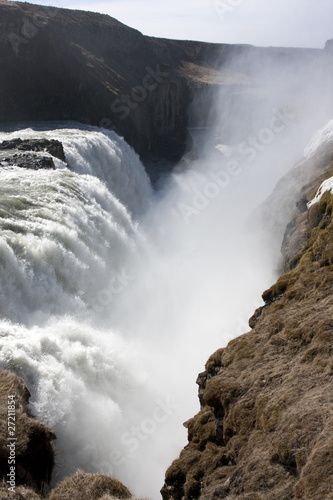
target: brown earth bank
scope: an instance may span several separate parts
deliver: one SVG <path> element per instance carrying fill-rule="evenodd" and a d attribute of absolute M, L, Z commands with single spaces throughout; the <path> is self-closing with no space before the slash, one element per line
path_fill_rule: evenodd
<path fill-rule="evenodd" d="M 248 109 L 250 130 L 258 117 L 256 104 L 264 99 L 266 93 L 256 79 L 259 74 L 269 79 L 269 85 L 280 87 L 281 75 L 284 82 L 282 87 L 288 86 L 288 76 L 297 75 L 299 85 L 289 82 L 289 92 L 291 87 L 298 96 L 307 88 L 316 89 L 322 95 L 321 83 L 326 79 L 319 73 L 332 70 L 330 44 L 322 50 L 279 48 L 261 48 L 243 45 L 233 45 L 171 40 L 148 37 L 108 16 L 94 13 L 0 0 L 0 123 L 38 121 L 72 120 L 116 130 L 143 158 L 164 158 L 174 161 L 181 159 L 189 140 L 188 125 L 206 127 L 214 120 L 217 107 L 211 105 L 220 91 L 224 104 L 224 133 L 230 132 L 232 119 L 236 112 L 245 105 Z M 246 133 L 246 119 L 242 125 Z"/>
<path fill-rule="evenodd" d="M 214 353 L 207 362 L 205 371 L 199 375 L 197 382 L 199 386 L 200 412 L 185 424 L 188 429 L 188 444 L 167 471 L 164 485 L 161 492 L 164 500 L 216 499 L 239 500 L 333 500 L 333 223 L 332 218 L 333 196 L 328 192 L 307 211 L 306 201 L 312 200 L 323 179 L 333 176 L 333 154 L 332 143 L 301 164 L 282 181 L 276 190 L 282 192 L 281 185 L 302 173 L 306 183 L 294 199 L 294 206 L 301 192 L 303 202 L 295 207 L 294 216 L 287 228 L 283 244 L 285 272 L 272 287 L 263 294 L 265 306 L 257 310 L 250 320 L 252 331 L 233 340 L 227 346 Z M 276 193 L 271 196 L 271 201 L 279 199 Z"/>

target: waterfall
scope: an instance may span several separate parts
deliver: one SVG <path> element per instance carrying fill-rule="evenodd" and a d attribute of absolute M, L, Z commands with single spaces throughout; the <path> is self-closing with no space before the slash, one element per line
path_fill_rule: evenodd
<path fill-rule="evenodd" d="M 195 379 L 210 354 L 236 336 L 248 330 L 247 320 L 261 303 L 260 293 L 274 281 L 279 243 L 274 241 L 269 249 L 262 247 L 261 233 L 248 224 L 249 214 L 270 192 L 276 181 L 292 164 L 304 144 L 296 139 L 297 151 L 289 152 L 290 135 L 295 140 L 297 126 L 288 127 L 273 116 L 274 130 L 266 128 L 259 132 L 260 150 L 216 143 L 211 153 L 205 152 L 189 166 L 184 162 L 169 177 L 160 192 L 153 192 L 142 164 L 131 148 L 113 132 L 77 124 L 37 125 L 11 132 L 0 132 L 0 139 L 45 137 L 63 142 L 67 165 L 57 160 L 55 170 L 25 170 L 14 166 L 1 169 L 0 308 L 0 366 L 23 377 L 31 392 L 30 407 L 35 415 L 55 430 L 57 462 L 54 484 L 80 467 L 89 472 L 104 472 L 120 479 L 136 494 L 158 499 L 165 470 L 186 442 L 186 431 L 181 424 L 198 410 Z M 281 160 L 281 152 L 289 154 L 289 161 Z"/>
<path fill-rule="evenodd" d="M 0 301 L 1 321 L 0 325 L 1 366 L 25 378 L 32 394 L 29 405 L 36 416 L 54 428 L 58 437 L 56 445 L 58 467 L 54 479 L 55 483 L 80 467 L 90 471 L 101 471 L 114 475 L 134 485 L 143 473 L 138 461 L 155 420 L 146 420 L 147 430 L 141 440 L 128 432 L 137 422 L 145 424 L 146 415 L 155 410 L 157 420 L 164 421 L 172 404 L 149 381 L 145 363 L 147 353 L 137 337 L 123 339 L 121 332 L 112 328 L 112 318 L 118 297 L 132 284 L 131 268 L 149 249 L 144 235 L 136 220 L 151 202 L 152 190 L 143 166 L 132 149 L 115 133 L 93 128 L 70 128 L 66 125 L 52 130 L 25 129 L 10 133 L 0 133 L 0 140 L 17 138 L 50 138 L 60 140 L 63 144 L 68 168 L 58 159 L 55 170 L 26 170 L 15 166 L 1 169 L 0 244 Z"/>

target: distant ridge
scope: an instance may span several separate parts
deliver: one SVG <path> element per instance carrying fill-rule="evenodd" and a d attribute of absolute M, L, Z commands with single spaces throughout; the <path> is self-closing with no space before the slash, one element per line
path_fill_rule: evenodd
<path fill-rule="evenodd" d="M 207 109 L 215 93 L 209 97 L 207 89 L 224 87 L 228 96 L 241 86 L 245 91 L 251 84 L 251 73 L 258 71 L 255 65 L 234 68 L 224 71 L 222 65 L 230 60 L 232 56 L 258 54 L 281 62 L 285 61 L 297 67 L 308 64 L 308 58 L 315 61 L 325 51 L 304 49 L 267 49 L 241 45 L 232 45 L 170 40 L 148 37 L 109 16 L 90 12 L 33 5 L 28 3 L 1 1 L 0 7 L 0 122 L 4 123 L 21 121 L 50 120 L 70 120 L 115 129 L 143 157 L 153 156 L 162 157 L 175 161 L 183 155 L 188 140 L 187 129 L 190 120 L 197 119 L 188 113 L 189 106 L 198 90 L 203 97 Z"/>

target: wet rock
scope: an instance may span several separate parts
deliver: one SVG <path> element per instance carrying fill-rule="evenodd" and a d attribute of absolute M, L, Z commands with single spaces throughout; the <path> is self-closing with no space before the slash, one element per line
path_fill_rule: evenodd
<path fill-rule="evenodd" d="M 14 150 L 34 152 L 46 152 L 59 159 L 66 162 L 63 146 L 61 142 L 57 140 L 41 139 L 32 139 L 24 140 L 17 138 L 0 143 L 0 151 L 9 150 Z"/>
<path fill-rule="evenodd" d="M 39 155 L 31 153 L 24 153 L 20 154 L 13 154 L 12 157 L 8 156 L 2 160 L 0 154 L 0 167 L 9 167 L 16 166 L 21 168 L 33 170 L 46 169 L 55 169 L 55 165 L 52 157 L 48 156 Z"/>

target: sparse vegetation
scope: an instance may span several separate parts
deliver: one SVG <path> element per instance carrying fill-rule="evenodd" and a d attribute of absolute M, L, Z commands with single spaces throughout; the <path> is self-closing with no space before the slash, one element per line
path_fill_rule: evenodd
<path fill-rule="evenodd" d="M 120 499 L 131 499 L 132 496 L 129 490 L 119 481 L 103 474 L 90 474 L 86 473 L 79 469 L 75 474 L 63 480 L 49 495 L 49 500 L 101 500 L 106 495 Z"/>
<path fill-rule="evenodd" d="M 202 410 L 188 422 L 188 445 L 168 469 L 162 493 L 164 500 L 202 499 L 253 500 L 324 500 L 333 499 L 333 394 L 332 387 L 333 365 L 333 223 L 332 219 L 333 197 L 328 191 L 307 213 L 297 213 L 288 227 L 284 251 L 286 272 L 263 296 L 266 303 L 251 319 L 252 331 L 231 341 L 227 347 L 214 353 L 206 364 L 206 370 L 198 379 Z M 332 166 L 331 156 L 321 152 L 322 171 L 317 173 L 303 190 L 307 199 L 313 197 L 322 181 L 331 174 Z"/>
<path fill-rule="evenodd" d="M 34 490 L 21 486 L 15 488 L 15 492 L 8 491 L 8 488 L 5 486 L 1 487 L 0 488 L 0 500 L 41 500 L 42 496 L 41 498 Z"/>

